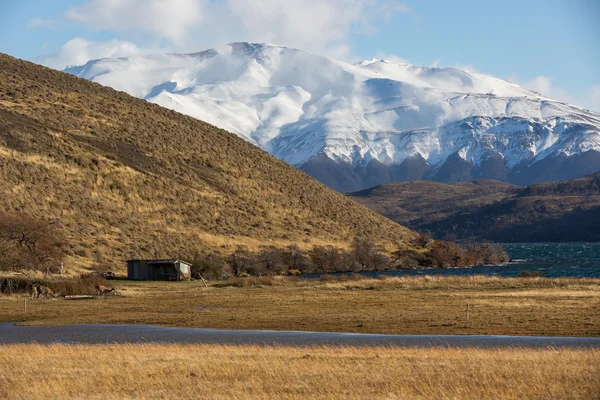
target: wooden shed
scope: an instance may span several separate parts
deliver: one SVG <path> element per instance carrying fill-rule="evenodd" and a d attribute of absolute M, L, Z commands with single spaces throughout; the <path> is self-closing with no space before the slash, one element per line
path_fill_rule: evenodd
<path fill-rule="evenodd" d="M 157 260 L 127 260 L 128 279 L 133 280 L 161 280 L 176 281 L 189 280 L 191 276 L 191 264 L 187 262 L 177 259 L 161 259 Z"/>

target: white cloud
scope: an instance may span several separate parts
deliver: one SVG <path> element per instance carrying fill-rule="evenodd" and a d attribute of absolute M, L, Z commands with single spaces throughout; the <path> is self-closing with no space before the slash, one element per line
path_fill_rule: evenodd
<path fill-rule="evenodd" d="M 471 73 L 480 73 L 480 71 L 474 66 L 470 64 L 465 64 L 463 65 L 458 65 L 454 68 L 460 69 Z"/>
<path fill-rule="evenodd" d="M 507 80 L 511 81 L 533 90 L 548 98 L 572 104 L 595 111 L 600 111 L 600 85 L 595 85 L 591 87 L 589 93 L 585 93 L 576 95 L 565 89 L 554 85 L 552 77 L 541 75 L 529 80 L 521 81 L 516 74 L 512 74 Z"/>
<path fill-rule="evenodd" d="M 365 25 L 363 13 L 365 1 L 309 0 L 296 1 L 264 0 L 257 1 L 245 0 L 227 0 L 230 13 L 231 25 L 240 27 L 238 35 L 247 37 L 253 40 L 272 42 L 314 51 L 325 51 L 334 52 L 338 56 L 348 52 L 348 48 L 346 40 L 354 23 Z"/>
<path fill-rule="evenodd" d="M 162 39 L 167 39 L 174 43 L 182 43 L 189 29 L 202 22 L 203 16 L 203 9 L 206 4 L 205 0 L 88 0 L 82 5 L 73 7 L 67 10 L 65 14 L 66 19 L 84 24 L 88 27 L 116 32 L 128 32 L 150 34 Z"/>
<path fill-rule="evenodd" d="M 53 20 L 38 18 L 32 18 L 29 23 L 29 27 L 30 26 L 34 28 L 54 28 L 59 24 L 59 20 Z"/>
<path fill-rule="evenodd" d="M 398 63 L 403 64 L 409 64 L 411 63 L 407 60 L 403 58 L 393 54 L 388 54 L 380 51 L 375 53 L 375 58 Z"/>
<path fill-rule="evenodd" d="M 251 40 L 272 42 L 342 59 L 351 59 L 349 40 L 351 33 L 371 34 L 381 22 L 389 22 L 395 14 L 411 12 L 410 8 L 402 3 L 390 0 L 227 0 L 227 7 L 229 14 L 229 27 L 236 26 L 240 27 L 237 33 L 238 40 Z"/>
<path fill-rule="evenodd" d="M 544 95 L 550 92 L 552 88 L 552 78 L 541 75 L 536 77 L 533 79 L 525 82 L 524 85 Z"/>
<path fill-rule="evenodd" d="M 172 45 L 174 51 L 194 51 L 232 41 L 251 41 L 276 43 L 338 58 L 350 58 L 349 36 L 353 32 L 370 34 L 381 21 L 389 22 L 396 13 L 412 13 L 411 9 L 402 3 L 390 0 L 225 0 L 218 2 L 207 0 L 87 0 L 84 4 L 68 9 L 64 15 L 66 20 L 83 24 L 88 28 L 111 31 L 123 35 L 144 35 L 148 38 L 166 40 Z"/>
<path fill-rule="evenodd" d="M 115 40 L 104 42 L 93 42 L 80 38 L 76 38 L 67 42 L 57 51 L 48 55 L 37 58 L 35 61 L 43 65 L 53 68 L 61 70 L 68 66 L 85 64 L 89 60 L 107 57 L 123 57 L 137 55 L 147 53 L 130 42 Z"/>
<path fill-rule="evenodd" d="M 593 101 L 600 102 L 600 85 L 596 85 L 591 87 L 591 97 Z"/>
<path fill-rule="evenodd" d="M 546 97 L 557 100 L 569 103 L 576 104 L 582 104 L 576 97 L 570 94 L 565 90 L 561 88 L 555 86 L 551 77 L 541 75 L 527 81 L 523 82 L 522 81 L 522 85 L 539 93 Z"/>
<path fill-rule="evenodd" d="M 218 2 L 207 0 L 87 0 L 83 4 L 66 10 L 62 20 L 83 24 L 88 28 L 111 31 L 128 40 L 114 40 L 106 42 L 93 42 L 80 38 L 73 39 L 52 54 L 38 58 L 37 62 L 62 70 L 67 65 L 79 65 L 95 58 L 127 56 L 152 52 L 140 48 L 133 44 L 142 40 L 147 43 L 162 43 L 162 51 L 192 52 L 234 41 L 246 41 L 267 42 L 293 47 L 338 59 L 353 59 L 349 43 L 351 33 L 370 31 L 377 21 L 388 20 L 397 13 L 411 13 L 411 9 L 401 3 L 387 0 L 225 0 Z M 33 19 L 30 24 L 40 27 L 48 27 L 52 25 L 49 20 Z M 385 57 L 401 62 L 406 61 L 395 57 Z"/>
<path fill-rule="evenodd" d="M 600 112 L 600 85 L 593 85 L 590 91 L 590 109 Z"/>

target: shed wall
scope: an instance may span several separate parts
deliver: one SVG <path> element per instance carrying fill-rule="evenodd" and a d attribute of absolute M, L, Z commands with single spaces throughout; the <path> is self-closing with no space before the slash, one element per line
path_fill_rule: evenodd
<path fill-rule="evenodd" d="M 162 269 L 159 264 L 150 264 L 145 260 L 129 260 L 127 263 L 128 279 L 133 280 L 150 280 L 157 279 Z M 176 271 L 179 271 L 188 278 L 191 276 L 191 267 L 189 264 L 182 262 L 177 262 L 172 265 L 175 267 Z"/>

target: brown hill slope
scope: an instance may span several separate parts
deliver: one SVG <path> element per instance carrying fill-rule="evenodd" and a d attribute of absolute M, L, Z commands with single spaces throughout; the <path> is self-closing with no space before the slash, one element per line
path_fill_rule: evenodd
<path fill-rule="evenodd" d="M 428 232 L 436 238 L 449 240 L 472 239 L 483 239 L 504 242 L 537 241 L 599 241 L 600 235 L 600 173 L 586 177 L 566 181 L 532 185 L 527 187 L 519 187 L 495 181 L 485 180 L 452 184 L 444 184 L 426 181 L 402 183 L 393 183 L 351 194 L 351 198 L 398 222 L 421 232 Z"/>
<path fill-rule="evenodd" d="M 325 187 L 306 175 L 229 133 L 197 120 L 91 82 L 0 54 L 0 210 L 25 212 L 40 217 L 59 218 L 71 244 L 71 261 L 89 265 L 92 260 L 116 262 L 131 257 L 174 257 L 212 246 L 231 248 L 236 244 L 250 245 L 295 243 L 307 246 L 314 243 L 344 244 L 359 232 L 382 242 L 403 242 L 414 236 L 412 232 Z"/>

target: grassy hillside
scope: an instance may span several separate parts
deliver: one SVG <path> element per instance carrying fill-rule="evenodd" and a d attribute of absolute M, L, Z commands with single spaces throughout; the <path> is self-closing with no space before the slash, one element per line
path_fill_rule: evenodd
<path fill-rule="evenodd" d="M 393 183 L 351 194 L 351 198 L 396 221 L 418 231 L 431 233 L 435 238 L 450 240 L 467 239 L 484 239 L 505 242 L 534 241 L 600 241 L 600 228 L 597 223 L 600 219 L 600 172 L 590 176 L 566 181 L 532 185 L 527 187 L 520 187 L 495 181 L 485 180 L 452 184 L 444 184 L 433 182 L 415 182 Z"/>
<path fill-rule="evenodd" d="M 128 257 L 175 257 L 214 247 L 227 251 L 239 244 L 257 247 L 263 244 L 328 244 L 345 245 L 355 234 L 364 234 L 382 242 L 405 242 L 413 236 L 412 232 L 325 187 L 306 175 L 231 134 L 208 124 L 91 82 L 0 54 L 0 210 L 21 212 L 39 217 L 58 219 L 70 243 L 70 264 L 88 265 L 94 262 L 109 262 L 118 265 Z"/>
<path fill-rule="evenodd" d="M 492 180 L 475 181 L 447 184 L 430 181 L 421 181 L 390 183 L 350 194 L 349 197 L 367 206 L 375 211 L 396 221 L 401 221 L 405 224 L 423 232 L 426 226 L 446 219 L 455 214 L 461 214 L 486 205 L 494 204 L 517 192 L 521 188 L 510 184 Z"/>

